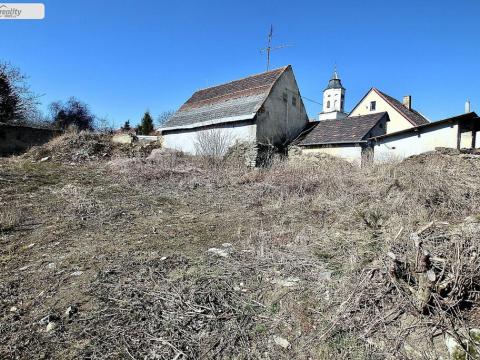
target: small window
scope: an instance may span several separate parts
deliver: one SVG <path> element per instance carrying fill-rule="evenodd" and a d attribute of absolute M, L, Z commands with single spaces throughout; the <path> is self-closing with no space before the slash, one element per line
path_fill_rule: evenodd
<path fill-rule="evenodd" d="M 292 104 L 295 108 L 296 107 L 297 101 L 296 97 L 294 96 L 292 96 Z"/>
<path fill-rule="evenodd" d="M 330 101 L 327 101 L 327 108 L 330 108 Z"/>
<path fill-rule="evenodd" d="M 283 95 L 283 101 L 286 102 L 288 101 L 288 96 L 286 92 L 284 92 Z"/>
<path fill-rule="evenodd" d="M 383 123 L 380 123 L 379 126 L 382 130 L 384 127 Z"/>
<path fill-rule="evenodd" d="M 370 111 L 375 111 L 376 109 L 376 101 L 371 101 L 370 104 Z"/>

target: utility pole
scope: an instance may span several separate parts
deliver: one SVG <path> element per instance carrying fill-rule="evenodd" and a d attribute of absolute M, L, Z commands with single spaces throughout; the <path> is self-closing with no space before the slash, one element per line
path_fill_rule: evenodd
<path fill-rule="evenodd" d="M 268 35 L 268 40 L 267 45 L 266 47 L 261 49 L 261 53 L 266 53 L 267 55 L 267 63 L 266 70 L 268 71 L 270 67 L 270 52 L 276 50 L 283 48 L 290 47 L 293 45 L 281 45 L 273 47 L 271 46 L 273 35 L 273 25 L 271 25 L 269 34 Z"/>

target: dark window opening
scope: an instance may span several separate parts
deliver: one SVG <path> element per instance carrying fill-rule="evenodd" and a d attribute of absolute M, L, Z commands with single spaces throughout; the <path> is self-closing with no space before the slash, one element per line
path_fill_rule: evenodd
<path fill-rule="evenodd" d="M 297 101 L 296 97 L 294 95 L 292 98 L 292 104 L 295 108 L 296 107 Z"/>
<path fill-rule="evenodd" d="M 370 111 L 375 111 L 376 109 L 376 101 L 371 101 L 370 104 Z"/>
<path fill-rule="evenodd" d="M 330 101 L 327 101 L 327 108 L 330 108 Z"/>
<path fill-rule="evenodd" d="M 283 95 L 283 101 L 286 102 L 288 101 L 288 96 L 286 92 L 284 92 Z"/>

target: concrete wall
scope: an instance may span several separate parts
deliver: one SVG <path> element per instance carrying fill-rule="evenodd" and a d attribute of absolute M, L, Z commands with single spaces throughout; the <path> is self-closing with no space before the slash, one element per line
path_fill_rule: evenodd
<path fill-rule="evenodd" d="M 0 156 L 12 155 L 13 154 L 18 154 L 27 150 L 31 147 L 37 145 L 41 145 L 47 142 L 54 137 L 61 134 L 61 131 L 49 129 L 35 128 L 26 126 L 12 125 L 0 123 Z"/>
<path fill-rule="evenodd" d="M 307 156 L 317 154 L 327 154 L 333 156 L 339 157 L 350 162 L 360 165 L 362 157 L 362 147 L 353 145 L 336 145 L 338 146 L 324 147 L 308 147 L 302 148 L 302 154 Z"/>
<path fill-rule="evenodd" d="M 409 156 L 435 150 L 436 147 L 457 148 L 457 142 L 458 124 L 443 124 L 428 128 L 418 132 L 411 132 L 378 140 L 374 143 L 374 161 L 378 162 L 403 159 Z M 471 136 L 470 138 L 470 145 L 465 147 L 470 147 L 471 143 Z"/>
<path fill-rule="evenodd" d="M 387 134 L 403 130 L 414 127 L 409 121 L 387 102 L 377 93 L 372 89 L 367 95 L 350 114 L 349 116 L 357 116 L 370 114 L 375 113 L 383 112 L 387 112 L 389 116 L 390 120 L 387 124 L 386 132 Z M 375 111 L 370 111 L 370 105 L 371 101 L 376 101 L 376 107 Z"/>
<path fill-rule="evenodd" d="M 306 126 L 308 122 L 308 117 L 302 100 L 300 96 L 298 87 L 292 69 L 290 68 L 282 74 L 275 84 L 270 95 L 265 102 L 263 107 L 257 116 L 257 140 L 260 144 L 277 146 L 283 145 L 296 137 Z"/>
<path fill-rule="evenodd" d="M 212 130 L 221 132 L 222 136 L 227 137 L 232 146 L 237 141 L 255 141 L 256 133 L 256 125 L 251 121 L 247 122 L 241 122 L 220 124 L 202 128 L 186 129 L 167 131 L 162 134 L 163 146 L 167 148 L 174 149 L 190 154 L 195 154 L 196 152 L 195 145 L 197 141 L 197 134 L 203 132 Z"/>

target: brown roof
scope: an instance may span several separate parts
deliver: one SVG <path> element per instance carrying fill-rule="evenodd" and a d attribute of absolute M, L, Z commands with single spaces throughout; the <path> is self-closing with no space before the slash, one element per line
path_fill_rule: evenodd
<path fill-rule="evenodd" d="M 419 126 L 422 125 L 430 123 L 427 119 L 414 109 L 409 109 L 396 99 L 382 92 L 375 88 L 372 89 L 382 97 L 393 107 L 399 112 L 410 122 L 415 126 Z"/>
<path fill-rule="evenodd" d="M 368 137 L 369 133 L 380 121 L 386 117 L 388 118 L 388 113 L 384 112 L 377 113 L 340 119 L 319 121 L 316 126 L 301 139 L 299 139 L 298 145 L 303 146 L 342 143 L 357 143 L 365 141 Z"/>
<path fill-rule="evenodd" d="M 269 94 L 272 87 L 279 78 L 290 66 L 286 66 L 281 68 L 251 76 L 238 80 L 233 81 L 220 85 L 196 91 L 187 102 L 183 104 L 180 108 L 163 127 L 165 128 L 180 127 L 196 127 L 193 125 L 208 122 L 222 122 L 234 118 L 247 118 L 258 111 Z"/>

